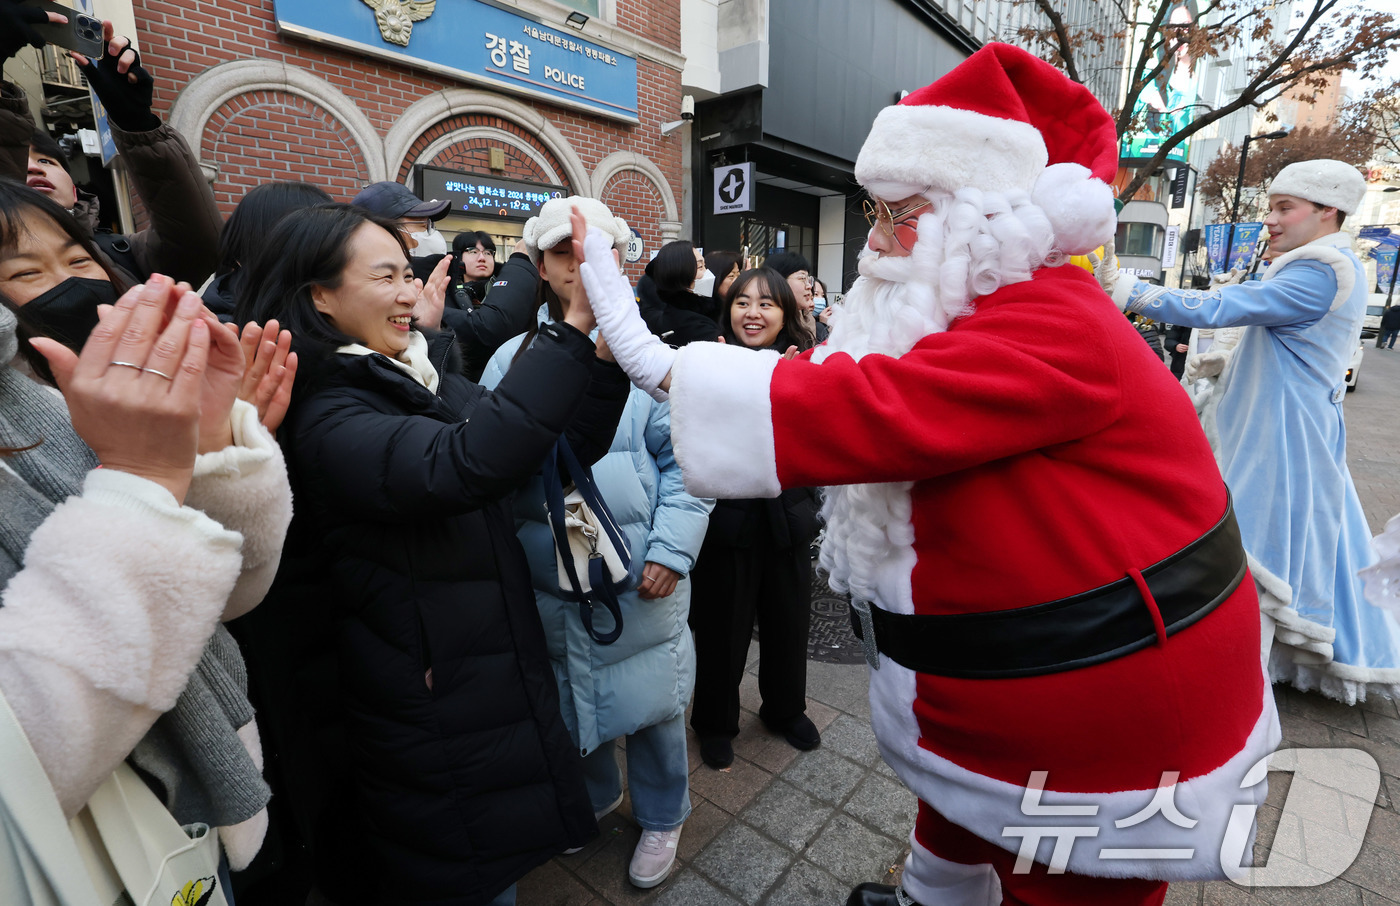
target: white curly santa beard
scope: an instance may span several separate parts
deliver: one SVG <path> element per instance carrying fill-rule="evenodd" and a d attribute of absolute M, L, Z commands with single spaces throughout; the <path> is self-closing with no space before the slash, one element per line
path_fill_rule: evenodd
<path fill-rule="evenodd" d="M 919 218 L 916 244 L 908 257 L 861 257 L 858 266 L 861 276 L 833 313 L 829 341 L 812 354 L 815 363 L 841 351 L 858 360 L 871 353 L 900 357 L 926 336 L 946 330 L 954 320 L 975 310 L 974 298 L 1026 279 L 1052 254 L 1053 232 L 1044 214 L 1021 192 L 1008 198 L 966 189 L 955 196 L 937 195 L 931 209 Z M 822 515 L 827 527 L 819 560 L 833 590 L 902 614 L 914 612 L 910 577 L 914 563 L 911 491 L 914 482 L 845 485 L 825 488 Z"/>

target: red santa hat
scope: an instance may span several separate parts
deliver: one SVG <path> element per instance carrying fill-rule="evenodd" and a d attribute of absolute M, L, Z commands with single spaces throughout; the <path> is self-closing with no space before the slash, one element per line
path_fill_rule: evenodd
<path fill-rule="evenodd" d="M 1118 167 L 1118 142 L 1114 121 L 1087 88 L 1072 81 L 1049 64 L 1012 45 L 992 43 L 982 48 L 946 75 L 879 113 L 858 157 L 854 176 L 872 195 L 894 201 L 932 189 L 951 192 L 970 187 L 992 192 L 1025 191 L 1046 212 L 1056 233 L 1056 248 L 1067 254 L 1084 254 L 1111 240 L 1117 225 L 1110 184 Z"/>

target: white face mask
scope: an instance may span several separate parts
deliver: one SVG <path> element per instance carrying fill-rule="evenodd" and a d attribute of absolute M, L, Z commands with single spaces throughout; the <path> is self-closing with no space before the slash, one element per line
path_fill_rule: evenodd
<path fill-rule="evenodd" d="M 412 257 L 427 257 L 446 254 L 448 250 L 447 243 L 444 236 L 437 229 L 426 232 L 415 232 L 408 234 L 418 243 L 411 251 Z"/>
<path fill-rule="evenodd" d="M 716 279 L 714 274 L 706 268 L 703 272 L 696 280 L 693 287 L 693 291 L 696 295 L 705 296 L 712 296 Z"/>

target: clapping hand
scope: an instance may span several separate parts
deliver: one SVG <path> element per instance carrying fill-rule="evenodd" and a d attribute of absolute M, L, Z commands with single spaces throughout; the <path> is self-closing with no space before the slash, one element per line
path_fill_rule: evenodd
<path fill-rule="evenodd" d="M 46 359 L 67 402 L 74 429 L 93 450 L 104 467 L 134 474 L 162 485 L 181 503 L 189 487 L 200 437 L 201 413 L 206 401 L 206 375 L 214 342 L 198 296 L 175 286 L 171 279 L 154 274 L 146 285 L 133 288 L 104 313 L 79 355 L 51 338 L 37 338 L 29 341 Z M 227 408 L 221 415 L 228 424 Z"/>
<path fill-rule="evenodd" d="M 412 313 L 419 326 L 434 330 L 440 328 L 449 279 L 448 271 L 452 258 L 450 254 L 443 257 L 433 269 L 426 284 L 418 280 L 414 280 L 418 290 L 418 299 Z"/>
<path fill-rule="evenodd" d="M 271 433 L 276 433 L 289 406 L 297 368 L 298 356 L 290 351 L 291 333 L 287 330 L 279 330 L 279 321 L 270 318 L 264 327 L 252 322 L 244 325 L 240 341 L 246 366 L 238 394 L 239 399 L 252 403 L 257 409 L 260 422 Z"/>

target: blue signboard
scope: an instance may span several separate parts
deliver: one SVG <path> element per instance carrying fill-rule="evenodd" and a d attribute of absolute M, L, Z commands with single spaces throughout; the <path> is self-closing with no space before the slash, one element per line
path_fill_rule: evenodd
<path fill-rule="evenodd" d="M 515 180 L 486 177 L 477 174 L 420 165 L 415 183 L 420 187 L 419 195 L 426 199 L 451 200 L 451 213 L 471 216 L 494 217 L 511 220 L 524 220 L 537 215 L 541 206 L 550 199 L 564 197 L 568 194 L 564 187 L 543 185 Z"/>
<path fill-rule="evenodd" d="M 1391 236 L 1391 229 L 1387 226 L 1362 226 L 1358 233 L 1358 238 L 1365 240 L 1381 240 Z"/>
<path fill-rule="evenodd" d="M 1375 292 L 1381 293 L 1389 291 L 1395 275 L 1398 248 L 1394 245 L 1385 244 L 1374 247 L 1371 252 L 1371 256 L 1377 263 L 1377 280 Z"/>
<path fill-rule="evenodd" d="M 1226 261 L 1226 243 L 1230 241 L 1230 224 L 1209 224 L 1204 227 L 1204 240 L 1207 250 L 1210 273 L 1221 273 L 1241 267 L 1247 267 L 1253 259 L 1254 250 L 1263 230 L 1263 224 L 1258 222 L 1235 224 L 1233 243 Z"/>
<path fill-rule="evenodd" d="M 554 28 L 476 0 L 439 0 L 435 3 L 392 0 L 273 0 L 279 30 L 308 39 L 333 44 L 466 81 L 481 83 L 624 121 L 638 122 L 638 66 L 636 58 L 579 38 L 567 28 Z"/>

